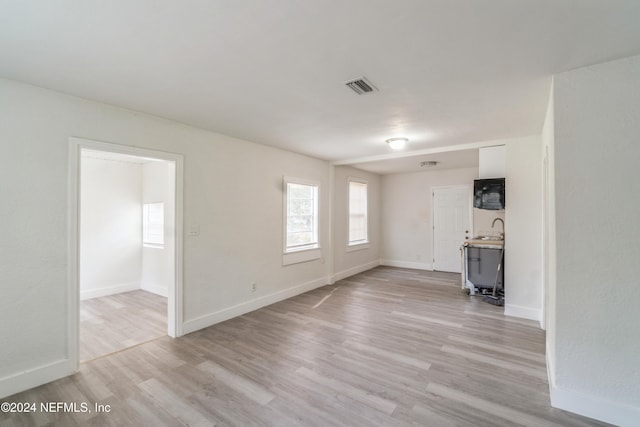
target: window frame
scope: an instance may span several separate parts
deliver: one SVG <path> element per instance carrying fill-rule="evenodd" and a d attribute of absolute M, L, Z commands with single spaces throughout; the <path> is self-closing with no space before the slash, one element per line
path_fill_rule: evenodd
<path fill-rule="evenodd" d="M 283 176 L 283 238 L 282 245 L 283 265 L 287 265 L 310 261 L 321 258 L 321 233 L 320 209 L 321 185 L 320 181 L 294 177 Z M 287 245 L 288 237 L 288 219 L 289 197 L 289 184 L 310 186 L 315 187 L 314 196 L 314 219 L 313 217 L 314 226 L 315 242 L 310 244 L 291 246 Z"/>
<path fill-rule="evenodd" d="M 164 248 L 165 244 L 165 211 L 166 207 L 164 201 L 160 201 L 156 202 L 142 203 L 142 234 L 141 239 L 143 247 Z M 161 239 L 161 242 L 156 241 L 152 241 L 149 238 L 149 225 L 151 225 L 148 218 L 148 207 L 153 205 L 161 205 L 162 209 L 162 220 L 161 229 L 162 231 L 160 235 Z"/>
<path fill-rule="evenodd" d="M 370 248 L 369 214 L 369 189 L 368 180 L 364 178 L 349 176 L 347 179 L 347 243 L 347 252 Z M 365 230 L 366 234 L 365 239 L 351 240 L 351 183 L 365 184 L 366 188 L 365 219 Z"/>

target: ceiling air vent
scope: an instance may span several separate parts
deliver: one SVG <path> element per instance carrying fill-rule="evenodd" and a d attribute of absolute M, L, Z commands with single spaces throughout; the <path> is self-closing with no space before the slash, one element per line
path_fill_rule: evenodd
<path fill-rule="evenodd" d="M 360 95 L 372 92 L 377 91 L 376 87 L 364 77 L 359 77 L 361 78 L 354 79 L 347 82 L 344 84 L 347 86 L 359 95 Z"/>
<path fill-rule="evenodd" d="M 420 166 L 423 167 L 434 167 L 440 162 L 436 161 L 422 161 L 421 163 L 420 161 Z"/>

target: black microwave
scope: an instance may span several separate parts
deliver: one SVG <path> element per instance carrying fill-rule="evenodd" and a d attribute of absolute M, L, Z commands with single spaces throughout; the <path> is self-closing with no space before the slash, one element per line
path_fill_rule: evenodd
<path fill-rule="evenodd" d="M 474 180 L 474 208 L 489 210 L 501 210 L 505 209 L 505 178 L 497 178 L 495 179 L 482 179 Z"/>

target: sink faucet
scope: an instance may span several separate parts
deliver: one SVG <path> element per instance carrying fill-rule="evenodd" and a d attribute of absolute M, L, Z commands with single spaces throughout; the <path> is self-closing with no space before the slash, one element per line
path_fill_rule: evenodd
<path fill-rule="evenodd" d="M 493 229 L 494 227 L 496 222 L 499 221 L 502 223 L 502 231 L 501 236 L 504 240 L 504 221 L 502 218 L 498 217 L 497 217 L 493 220 L 491 228 Z"/>

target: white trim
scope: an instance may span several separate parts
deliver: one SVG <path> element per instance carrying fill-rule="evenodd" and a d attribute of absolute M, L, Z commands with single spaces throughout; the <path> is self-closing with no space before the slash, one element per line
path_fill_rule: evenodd
<path fill-rule="evenodd" d="M 330 278 L 328 284 L 333 284 L 331 277 L 333 275 L 335 262 L 334 257 L 334 238 L 333 233 L 335 221 L 334 202 L 335 180 L 335 167 L 330 164 L 329 169 L 328 202 L 327 205 L 328 211 L 326 241 L 325 255 L 322 261 L 326 261 L 325 272 Z"/>
<path fill-rule="evenodd" d="M 282 261 L 282 265 L 285 266 L 300 263 L 316 260 L 321 258 L 322 253 L 320 248 L 315 248 L 295 251 L 291 251 L 283 254 Z"/>
<path fill-rule="evenodd" d="M 433 271 L 433 266 L 429 263 L 425 263 L 411 262 L 398 260 L 380 259 L 380 265 L 387 266 L 403 268 L 423 270 L 429 271 Z"/>
<path fill-rule="evenodd" d="M 80 198 L 80 158 L 82 149 L 89 149 L 171 161 L 175 163 L 175 278 L 168 291 L 167 332 L 170 337 L 177 337 L 183 335 L 183 185 L 184 156 L 180 154 L 98 141 L 79 137 L 69 137 L 69 186 L 68 190 L 69 210 L 69 280 L 68 291 L 69 295 L 68 348 L 68 356 L 77 370 L 79 366 L 78 358 L 79 352 L 79 279 L 79 227 L 78 229 Z"/>
<path fill-rule="evenodd" d="M 640 407 L 636 407 L 629 405 L 611 401 L 602 398 L 555 386 L 552 386 L 550 392 L 551 406 L 560 409 L 588 417 L 597 420 L 620 426 L 637 426 L 640 419 Z"/>
<path fill-rule="evenodd" d="M 187 334 L 213 325 L 224 321 L 250 312 L 275 303 L 298 295 L 326 285 L 327 285 L 329 277 L 323 277 L 264 296 L 223 309 L 191 320 L 187 320 L 184 324 L 184 333 Z"/>
<path fill-rule="evenodd" d="M 174 224 L 175 228 L 174 249 L 174 255 L 175 259 L 174 272 L 175 280 L 169 284 L 168 295 L 168 304 L 173 304 L 173 310 L 168 310 L 168 316 L 167 320 L 168 328 L 168 335 L 175 338 L 183 335 L 184 316 L 183 311 L 183 263 L 184 258 L 183 254 L 184 242 L 183 219 L 184 197 L 184 157 L 181 155 L 176 155 L 175 164 L 175 188 L 174 192 L 175 204 L 175 215 Z M 173 301 L 170 299 L 173 295 Z"/>
<path fill-rule="evenodd" d="M 546 346 L 545 357 L 547 370 L 547 374 L 550 394 L 555 385 L 555 368 L 554 361 L 550 355 L 549 348 L 549 342 L 547 341 L 545 342 Z M 548 339 L 548 334 L 546 334 L 546 335 Z"/>
<path fill-rule="evenodd" d="M 288 176 L 284 175 L 286 176 L 283 176 L 283 183 L 291 183 L 303 185 L 314 186 L 320 187 L 321 183 L 319 180 L 318 180 Z"/>
<path fill-rule="evenodd" d="M 367 241 L 365 242 L 349 244 L 346 250 L 346 252 L 353 252 L 370 248 L 370 243 L 371 242 Z"/>
<path fill-rule="evenodd" d="M 78 370 L 73 357 L 57 361 L 44 365 L 38 367 L 15 373 L 0 379 L 0 398 L 3 398 L 59 379 L 73 374 Z"/>
<path fill-rule="evenodd" d="M 374 268 L 380 265 L 380 260 L 376 260 L 368 263 L 353 267 L 343 271 L 334 273 L 331 279 L 330 284 L 343 279 L 360 273 Z"/>
<path fill-rule="evenodd" d="M 132 281 L 134 282 L 124 283 L 112 286 L 80 291 L 80 299 L 81 301 L 89 299 L 111 295 L 141 289 L 141 285 L 140 281 Z"/>
<path fill-rule="evenodd" d="M 165 245 L 163 244 L 156 244 L 146 243 L 142 243 L 142 246 L 145 248 L 158 249 L 164 249 Z"/>
<path fill-rule="evenodd" d="M 346 252 L 355 251 L 361 249 L 367 249 L 370 243 L 369 236 L 371 235 L 370 230 L 369 214 L 370 210 L 369 201 L 370 201 L 368 179 L 354 176 L 347 176 L 347 183 L 346 217 L 347 231 L 347 248 Z M 354 241 L 350 241 L 350 234 L 351 224 L 350 220 L 351 216 L 350 193 L 351 188 L 350 183 L 353 182 L 364 184 L 366 187 L 366 211 L 365 215 L 366 221 L 366 235 L 364 240 Z M 366 248 L 362 246 L 366 244 Z"/>
<path fill-rule="evenodd" d="M 67 252 L 68 256 L 67 319 L 67 355 L 69 366 L 53 364 L 48 366 L 61 366 L 58 375 L 50 375 L 60 378 L 78 371 L 79 367 L 79 329 L 80 319 L 79 306 L 80 302 L 79 279 L 80 274 L 79 267 L 80 227 L 79 221 L 80 217 L 80 205 L 79 201 L 80 195 L 80 145 L 70 142 L 68 154 L 68 180 L 67 199 L 68 221 L 67 226 L 69 235 Z M 36 375 L 34 380 L 40 377 Z M 34 383 L 33 386 L 40 385 Z"/>
<path fill-rule="evenodd" d="M 283 259 L 283 265 L 288 265 L 320 258 L 321 254 L 315 257 L 315 252 L 311 255 L 295 255 L 297 253 L 316 250 L 320 251 L 321 229 L 321 223 L 320 219 L 321 211 L 320 207 L 322 194 L 320 181 L 288 176 L 283 176 L 282 188 L 283 200 L 283 209 L 282 213 L 283 223 L 282 233 L 283 239 L 282 243 Z M 299 248 L 287 246 L 288 201 L 289 197 L 288 190 L 288 184 L 293 184 L 310 186 L 315 187 L 315 196 L 316 202 L 314 208 L 314 222 L 316 237 L 316 242 Z"/>
<path fill-rule="evenodd" d="M 347 178 L 347 182 L 357 182 L 359 183 L 368 185 L 368 180 L 369 179 L 356 176 L 349 175 Z"/>
<path fill-rule="evenodd" d="M 505 304 L 504 313 L 505 316 L 509 316 L 532 320 L 540 322 L 541 316 L 541 309 L 537 309 L 533 308 L 509 304 Z"/>

